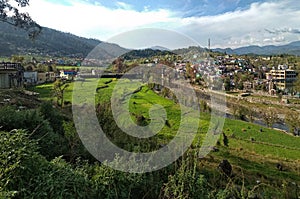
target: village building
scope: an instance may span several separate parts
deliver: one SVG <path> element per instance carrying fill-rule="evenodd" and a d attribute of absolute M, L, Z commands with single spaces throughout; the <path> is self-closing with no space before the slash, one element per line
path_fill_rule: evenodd
<path fill-rule="evenodd" d="M 24 74 L 24 83 L 27 85 L 33 85 L 37 83 L 38 81 L 38 72 L 36 71 L 25 71 Z"/>
<path fill-rule="evenodd" d="M 77 74 L 77 72 L 73 70 L 61 70 L 60 73 L 60 78 L 64 80 L 74 80 L 74 79 Z"/>
<path fill-rule="evenodd" d="M 56 73 L 52 71 L 48 72 L 46 72 L 46 82 L 54 82 L 56 79 Z"/>
<path fill-rule="evenodd" d="M 1 63 L 0 64 L 0 89 L 7 89 L 11 88 L 22 87 L 23 85 L 23 77 L 24 69 L 21 65 L 20 63 L 3 62 Z"/>
<path fill-rule="evenodd" d="M 273 82 L 277 89 L 283 91 L 289 91 L 293 86 L 293 84 L 297 77 L 297 73 L 295 70 L 285 69 L 273 69 L 266 73 L 266 79 L 269 81 Z"/>
<path fill-rule="evenodd" d="M 25 71 L 24 74 L 24 82 L 26 85 L 30 85 L 41 84 L 48 82 L 52 82 L 56 80 L 56 73 L 54 72 L 47 72 L 29 71 Z"/>

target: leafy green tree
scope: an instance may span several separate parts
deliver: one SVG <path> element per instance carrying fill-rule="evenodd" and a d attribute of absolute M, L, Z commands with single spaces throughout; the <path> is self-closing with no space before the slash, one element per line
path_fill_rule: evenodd
<path fill-rule="evenodd" d="M 227 76 L 224 80 L 224 87 L 225 91 L 230 91 L 231 85 L 229 76 L 228 78 Z"/>
<path fill-rule="evenodd" d="M 242 90 L 244 89 L 244 86 L 242 81 L 241 81 L 236 85 L 237 87 L 237 89 Z"/>
<path fill-rule="evenodd" d="M 70 87 L 68 86 L 70 85 L 65 82 L 61 80 L 56 80 L 54 83 L 53 87 L 54 91 L 54 96 L 56 97 L 57 101 L 57 105 L 61 107 L 62 109 L 64 105 L 64 95 L 66 88 Z"/>
<path fill-rule="evenodd" d="M 23 29 L 27 31 L 30 38 L 34 39 L 36 36 L 40 34 L 42 28 L 30 17 L 28 13 L 20 13 L 19 9 L 24 7 L 29 6 L 29 0 L 14 0 L 14 2 L 18 3 L 16 7 L 12 1 L 13 0 L 1 0 L 0 3 L 0 22 L 4 22 Z"/>
<path fill-rule="evenodd" d="M 12 62 L 23 63 L 25 59 L 23 56 L 13 55 L 12 54 L 11 60 Z"/>

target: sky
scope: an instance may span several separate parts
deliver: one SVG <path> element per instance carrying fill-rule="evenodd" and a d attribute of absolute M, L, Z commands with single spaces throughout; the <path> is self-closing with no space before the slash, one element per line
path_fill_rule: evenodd
<path fill-rule="evenodd" d="M 30 5 L 25 9 L 36 22 L 43 26 L 85 37 L 98 39 L 102 41 L 112 41 L 124 47 L 135 48 L 143 47 L 149 44 L 141 44 L 140 41 L 135 41 L 132 37 L 142 34 L 145 39 L 152 33 L 157 34 L 154 38 L 158 41 L 152 41 L 152 46 L 163 44 L 164 40 L 173 38 L 170 47 L 176 48 L 184 43 L 179 41 L 188 41 L 187 46 L 192 41 L 203 47 L 208 47 L 208 40 L 210 38 L 211 48 L 235 48 L 243 46 L 254 45 L 264 46 L 267 45 L 283 45 L 300 39 L 300 7 L 299 0 L 30 0 Z M 160 37 L 160 30 L 162 30 L 162 37 Z M 176 38 L 181 34 L 181 39 Z M 148 30 L 156 30 L 153 32 Z M 167 32 L 171 34 L 163 34 Z"/>

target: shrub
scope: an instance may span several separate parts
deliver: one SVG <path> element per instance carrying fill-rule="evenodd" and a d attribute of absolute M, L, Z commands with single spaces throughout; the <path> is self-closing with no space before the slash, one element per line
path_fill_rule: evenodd
<path fill-rule="evenodd" d="M 6 131 L 10 131 L 14 129 L 24 129 L 30 134 L 30 138 L 38 141 L 38 146 L 39 144 L 41 154 L 46 156 L 49 160 L 62 154 L 62 149 L 64 145 L 63 140 L 65 139 L 58 133 L 54 132 L 47 119 L 46 121 L 38 110 L 30 110 L 18 111 L 11 107 L 4 107 L 0 109 L 0 125 L 2 130 Z"/>
<path fill-rule="evenodd" d="M 60 158 L 57 158 L 50 162 L 47 161 L 43 156 L 38 153 L 38 147 L 36 142 L 30 139 L 28 134 L 22 130 L 16 130 L 9 132 L 0 132 L 0 148 L 1 152 L 0 159 L 0 196 L 22 198 L 94 198 L 95 191 L 93 191 L 91 182 L 87 179 L 84 173 L 77 169 L 73 169 L 71 165 L 67 163 Z"/>

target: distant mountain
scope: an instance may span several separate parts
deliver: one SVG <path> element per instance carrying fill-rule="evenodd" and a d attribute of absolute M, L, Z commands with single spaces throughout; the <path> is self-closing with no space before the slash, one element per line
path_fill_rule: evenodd
<path fill-rule="evenodd" d="M 156 50 L 165 51 L 169 51 L 171 50 L 165 47 L 159 46 L 154 46 L 149 49 Z"/>
<path fill-rule="evenodd" d="M 191 55 L 198 54 L 202 54 L 206 52 L 207 50 L 198 46 L 189 46 L 191 47 L 178 49 L 171 51 L 174 53 L 178 55 L 182 55 L 191 54 Z"/>
<path fill-rule="evenodd" d="M 229 54 L 236 54 L 234 50 L 230 48 L 224 48 L 226 49 L 219 48 L 215 48 L 217 49 L 212 49 L 213 52 L 219 52 Z"/>
<path fill-rule="evenodd" d="M 158 46 L 154 46 L 149 49 L 135 50 L 130 51 L 115 44 L 105 43 L 95 39 L 88 39 L 71 34 L 44 27 L 40 35 L 33 41 L 29 39 L 26 31 L 22 30 L 3 22 L 0 22 L 0 56 L 10 56 L 16 54 L 29 54 L 46 56 L 67 57 L 85 57 L 93 51 L 93 53 L 100 53 L 99 58 L 104 58 L 117 57 L 121 55 L 126 56 L 127 59 L 145 58 L 150 56 L 172 54 L 172 53 L 179 54 L 188 54 L 192 55 L 196 53 L 202 53 L 206 50 L 199 47 L 191 47 L 183 49 L 179 49 L 171 51 L 164 47 Z M 212 50 L 229 54 L 235 54 L 239 55 L 246 54 L 271 55 L 286 54 L 296 55 L 300 56 L 300 41 L 296 41 L 285 45 L 279 46 L 270 45 L 266 46 L 247 46 L 234 49 L 228 48 L 223 49 L 219 48 Z M 100 44 L 103 44 L 96 50 L 92 50 Z"/>
<path fill-rule="evenodd" d="M 88 59 L 96 59 L 100 61 L 106 61 L 104 62 L 111 61 L 112 61 L 118 57 L 119 57 L 125 54 L 130 51 L 130 50 L 120 47 L 119 45 L 110 43 L 102 42 L 93 49 L 86 57 Z"/>
<path fill-rule="evenodd" d="M 239 55 L 248 54 L 267 55 L 270 55 L 287 54 L 300 56 L 300 41 L 296 41 L 285 45 L 277 46 L 273 45 L 261 46 L 263 47 L 257 46 L 250 46 L 242 47 L 234 49 L 229 48 L 223 49 L 219 48 L 215 49 L 212 50 L 215 52 L 221 52 L 229 54 L 235 54 Z"/>
<path fill-rule="evenodd" d="M 23 30 L 2 22 L 0 22 L 0 56 L 10 56 L 14 54 L 27 54 L 29 53 L 39 55 L 59 56 L 60 57 L 64 56 L 73 57 L 85 57 L 96 46 L 102 42 L 95 39 L 88 39 L 81 37 L 76 36 L 72 34 L 62 32 L 48 28 L 44 27 L 40 35 L 33 41 L 28 38 L 27 32 Z"/>
<path fill-rule="evenodd" d="M 135 59 L 146 58 L 156 56 L 173 55 L 174 53 L 169 51 L 163 50 L 165 51 L 159 50 L 155 50 L 148 48 L 147 49 L 137 50 L 132 50 L 122 55 L 121 57 L 127 60 L 131 60 Z"/>

